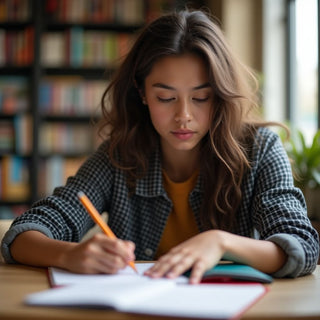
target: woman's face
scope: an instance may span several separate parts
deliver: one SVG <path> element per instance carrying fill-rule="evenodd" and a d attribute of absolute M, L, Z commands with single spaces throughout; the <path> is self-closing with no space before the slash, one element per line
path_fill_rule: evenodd
<path fill-rule="evenodd" d="M 208 71 L 202 59 L 196 55 L 192 54 L 186 54 L 179 56 L 170 56 L 162 58 L 155 63 L 150 73 L 145 80 L 145 99 L 148 106 L 152 122 L 154 127 L 159 134 L 162 148 L 164 152 L 190 151 L 197 150 L 201 139 L 208 133 L 210 122 L 210 112 L 213 102 L 213 93 L 209 83 Z"/>

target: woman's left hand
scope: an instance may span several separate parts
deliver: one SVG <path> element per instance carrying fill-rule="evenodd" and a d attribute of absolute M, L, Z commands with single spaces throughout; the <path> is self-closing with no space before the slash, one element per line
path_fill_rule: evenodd
<path fill-rule="evenodd" d="M 159 260 L 149 269 L 145 273 L 145 275 L 155 278 L 163 277 L 164 276 L 168 278 L 174 278 L 182 274 L 186 271 L 192 268 L 190 279 L 189 281 L 194 284 L 199 283 L 205 271 L 217 264 L 225 253 L 223 237 L 224 232 L 217 230 L 211 230 L 200 234 L 188 240 L 173 248 L 166 254 L 159 258 Z"/>

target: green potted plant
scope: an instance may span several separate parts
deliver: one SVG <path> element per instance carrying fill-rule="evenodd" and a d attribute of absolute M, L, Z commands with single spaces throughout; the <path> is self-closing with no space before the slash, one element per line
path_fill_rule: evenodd
<path fill-rule="evenodd" d="M 311 145 L 307 145 L 306 140 L 303 134 L 300 130 L 292 130 L 290 139 L 285 139 L 284 134 L 281 135 L 284 146 L 291 161 L 292 169 L 295 181 L 295 185 L 303 191 L 306 200 L 308 211 L 308 215 L 310 218 L 320 220 L 320 130 L 317 131 L 313 137 Z"/>

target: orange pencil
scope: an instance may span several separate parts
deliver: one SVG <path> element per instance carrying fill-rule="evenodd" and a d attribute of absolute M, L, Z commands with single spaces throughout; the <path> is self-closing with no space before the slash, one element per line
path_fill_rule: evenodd
<path fill-rule="evenodd" d="M 110 228 L 101 217 L 100 215 L 89 199 L 84 193 L 80 191 L 77 195 L 79 199 L 88 212 L 92 218 L 100 227 L 107 236 L 114 239 L 116 237 L 112 230 Z M 137 270 L 133 261 L 130 261 L 129 264 L 134 271 L 137 272 Z"/>

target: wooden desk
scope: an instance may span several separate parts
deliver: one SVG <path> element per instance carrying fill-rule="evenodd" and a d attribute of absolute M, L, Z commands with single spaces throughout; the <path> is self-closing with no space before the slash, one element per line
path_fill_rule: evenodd
<path fill-rule="evenodd" d="M 46 274 L 46 269 L 29 267 L 17 265 L 6 265 L 0 262 L 0 320 L 14 319 L 35 320 L 43 319 L 68 320 L 78 319 L 81 320 L 109 319 L 118 320 L 126 320 L 151 319 L 155 320 L 166 319 L 175 319 L 175 318 L 135 315 L 106 310 L 100 310 L 69 308 L 37 307 L 24 305 L 23 300 L 26 295 L 30 293 L 47 289 L 49 286 Z M 320 319 L 320 265 L 318 265 L 316 271 L 311 275 L 295 279 L 287 279 L 275 280 L 270 286 L 270 291 L 244 314 L 243 319 L 258 320 L 276 320 L 292 318 L 299 319 Z"/>

